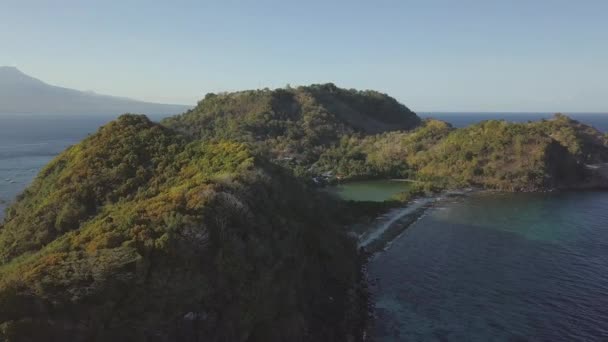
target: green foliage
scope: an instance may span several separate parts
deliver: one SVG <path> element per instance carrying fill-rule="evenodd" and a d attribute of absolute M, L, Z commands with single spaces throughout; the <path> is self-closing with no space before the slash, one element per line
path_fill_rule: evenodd
<path fill-rule="evenodd" d="M 341 89 L 332 84 L 270 90 L 256 90 L 219 94 L 209 94 L 192 110 L 178 116 L 164 120 L 162 124 L 200 139 L 228 139 L 252 144 L 258 152 L 278 161 L 302 174 L 306 168 L 316 161 L 325 148 L 339 141 L 342 137 L 356 133 L 371 134 L 392 130 L 409 129 L 418 125 L 420 120 L 413 112 L 387 95 L 372 91 L 361 91 Z"/>
<path fill-rule="evenodd" d="M 589 175 L 584 164 L 608 161 L 608 138 L 594 129 L 559 114 L 552 120 L 523 124 L 489 120 L 460 130 L 438 120 L 421 121 L 416 115 L 387 95 L 371 91 L 343 90 L 331 84 L 304 87 L 207 95 L 194 110 L 164 121 L 162 126 L 149 121 L 145 116 L 124 115 L 75 146 L 70 147 L 47 165 L 24 193 L 8 208 L 4 223 L 0 225 L 0 340 L 112 340 L 161 341 L 204 339 L 210 341 L 316 341 L 352 340 L 361 335 L 367 311 L 361 264 L 354 241 L 345 234 L 343 226 L 369 220 L 400 201 L 450 187 L 473 186 L 513 191 L 575 186 L 585 183 Z M 410 190 L 385 203 L 339 203 L 305 186 L 301 180 L 328 170 L 342 178 L 408 177 L 417 180 Z"/>
<path fill-rule="evenodd" d="M 183 140 L 162 127 L 155 125 L 143 116 L 123 116 L 119 119 L 105 126 L 96 134 L 86 139 L 81 143 L 68 149 L 46 166 L 35 181 L 8 211 L 4 231 L 0 239 L 0 262 L 4 262 L 8 259 L 28 251 L 37 249 L 55 239 L 61 233 L 78 228 L 80 221 L 96 214 L 99 209 L 105 205 L 117 202 L 120 198 L 131 198 L 142 186 L 154 178 L 154 173 L 161 173 L 172 166 L 164 160 L 166 155 L 173 155 Z M 27 239 L 17 240 L 26 235 Z"/>
<path fill-rule="evenodd" d="M 176 128 L 198 138 L 231 139 L 250 143 L 256 154 L 268 156 L 277 163 L 289 167 L 296 176 L 304 179 L 330 171 L 341 180 L 380 178 L 412 178 L 441 187 L 477 186 L 510 191 L 535 190 L 557 187 L 569 187 L 586 182 L 589 177 L 583 165 L 608 160 L 608 146 L 606 138 L 595 129 L 558 114 L 553 119 L 524 124 L 490 121 L 457 130 L 444 122 L 433 120 L 420 121 L 416 116 L 393 99 L 377 92 L 340 89 L 331 84 L 296 88 L 250 91 L 208 96 L 193 110 L 178 117 L 166 120 L 165 125 Z"/>
<path fill-rule="evenodd" d="M 445 186 L 467 186 L 472 185 L 495 189 L 511 191 L 527 191 L 574 185 L 584 181 L 586 175 L 578 149 L 554 138 L 557 133 L 555 120 L 523 124 L 492 120 L 452 132 L 447 137 L 431 148 L 418 154 L 412 164 L 417 170 L 417 177 L 422 180 L 429 181 Z"/>
<path fill-rule="evenodd" d="M 608 143 L 600 132 L 591 127 L 584 125 L 558 114 L 554 119 L 528 123 L 511 123 L 493 120 L 484 122 L 461 129 L 454 129 L 444 122 L 430 119 L 414 130 L 406 132 L 397 131 L 368 136 L 352 135 L 343 137 L 339 143 L 325 150 L 313 167 L 321 172 L 332 171 L 342 179 L 408 177 L 439 188 L 471 186 L 509 191 L 530 191 L 558 187 L 578 186 L 587 182 L 590 176 L 583 166 L 587 163 L 597 163 L 608 160 Z M 407 200 L 412 196 L 408 193 L 400 195 L 399 200 Z"/>
<path fill-rule="evenodd" d="M 557 113 L 552 120 L 545 120 L 531 124 L 556 140 L 580 161 L 586 163 L 599 163 L 608 160 L 608 140 L 604 134 L 592 127 L 571 119 L 565 115 Z"/>
<path fill-rule="evenodd" d="M 56 340 L 186 340 L 201 336 L 210 341 L 264 340 L 344 340 L 362 325 L 352 314 L 362 300 L 350 296 L 360 276 L 356 247 L 333 218 L 332 201 L 306 188 L 282 169 L 254 155 L 245 144 L 223 140 L 186 142 L 182 137 L 142 116 L 124 115 L 54 159 L 11 208 L 0 231 L 0 339 L 17 340 L 35 339 L 41 336 Z"/>
<path fill-rule="evenodd" d="M 422 151 L 432 146 L 447 135 L 452 129 L 450 125 L 444 122 L 436 120 L 425 120 L 421 126 L 409 132 L 397 131 L 368 136 L 355 135 L 343 137 L 337 145 L 324 151 L 315 165 L 316 169 L 323 171 L 333 171 L 343 179 L 370 178 L 403 178 L 413 176 L 413 171 L 410 166 L 418 152 Z"/>

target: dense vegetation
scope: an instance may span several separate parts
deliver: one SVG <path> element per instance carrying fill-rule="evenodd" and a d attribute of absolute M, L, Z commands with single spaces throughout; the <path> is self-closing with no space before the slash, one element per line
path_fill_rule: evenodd
<path fill-rule="evenodd" d="M 417 154 L 414 164 L 419 179 L 449 186 L 460 186 L 475 185 L 487 188 L 514 191 L 538 190 L 575 184 L 584 180 L 584 168 L 566 148 L 531 124 L 510 123 L 492 120 L 452 132 L 444 139 L 427 151 Z"/>
<path fill-rule="evenodd" d="M 417 153 L 427 150 L 449 134 L 453 129 L 449 124 L 436 120 L 426 120 L 415 130 L 408 132 L 400 131 L 386 132 L 381 134 L 364 136 L 360 134 L 345 136 L 334 146 L 325 150 L 312 168 L 318 172 L 333 171 L 341 178 L 346 179 L 369 178 L 401 178 L 416 177 L 412 164 Z"/>
<path fill-rule="evenodd" d="M 295 170 L 299 174 L 303 174 L 309 165 L 317 160 L 320 154 L 328 147 L 338 142 L 342 137 L 356 133 L 365 134 L 373 134 L 393 130 L 401 130 L 413 128 L 420 123 L 420 119 L 406 107 L 387 95 L 372 91 L 361 91 L 341 89 L 332 84 L 324 84 L 294 88 L 254 90 L 220 94 L 209 94 L 193 109 L 179 116 L 164 120 L 163 124 L 198 139 L 228 139 L 252 144 L 256 151 Z"/>
<path fill-rule="evenodd" d="M 354 338 L 362 325 L 358 313 L 365 311 L 356 286 L 360 273 L 355 245 L 331 217 L 332 206 L 324 197 L 309 190 L 283 170 L 253 155 L 244 144 L 229 141 L 187 142 L 177 134 L 140 116 L 125 115 L 60 155 L 45 168 L 31 186 L 8 211 L 5 222 L 0 229 L 0 340 L 54 340 L 71 341 L 144 340 L 148 341 L 199 340 L 211 341 L 340 340 Z"/>
<path fill-rule="evenodd" d="M 531 123 L 531 126 L 535 127 L 559 142 L 563 146 L 579 161 L 585 163 L 600 163 L 608 161 L 608 133 L 603 134 L 599 131 L 592 127 L 571 119 L 565 115 L 561 114 L 556 114 L 552 120 L 543 120 L 535 123 Z"/>
<path fill-rule="evenodd" d="M 428 119 L 421 126 L 410 132 L 391 132 L 370 136 L 353 135 L 342 138 L 339 144 L 326 150 L 314 166 L 321 172 L 331 170 L 344 179 L 390 177 L 409 177 L 438 188 L 472 186 L 510 191 L 528 191 L 585 186 L 591 176 L 584 165 L 608 161 L 608 141 L 604 135 L 595 129 L 558 114 L 553 119 L 527 123 L 511 123 L 495 120 L 486 121 L 461 129 L 454 129 L 444 122 Z"/>
<path fill-rule="evenodd" d="M 207 95 L 196 108 L 159 125 L 142 116 L 125 115 L 61 154 L 42 170 L 30 187 L 7 210 L 5 220 L 0 226 L 0 340 L 118 341 L 355 341 L 361 336 L 367 311 L 360 256 L 344 227 L 365 218 L 369 220 L 392 204 L 340 203 L 304 184 L 312 178 L 326 172 L 343 179 L 405 177 L 419 181 L 401 199 L 442 188 L 470 186 L 513 191 L 537 190 L 593 184 L 586 164 L 608 162 L 608 136 L 564 116 L 532 123 L 484 122 L 459 130 L 442 121 L 421 119 L 389 96 L 372 91 L 346 90 L 327 84 L 304 87 Z"/>
<path fill-rule="evenodd" d="M 399 178 L 413 178 L 425 183 L 425 187 L 450 187 L 473 186 L 511 191 L 530 190 L 576 186 L 586 182 L 589 176 L 583 165 L 608 160 L 607 137 L 594 129 L 558 113 L 554 119 L 522 124 L 493 121 L 484 122 L 464 129 L 454 129 L 447 123 L 435 120 L 422 121 L 413 113 L 390 97 L 373 91 L 342 90 L 332 84 L 303 87 L 207 95 L 196 108 L 182 115 L 165 120 L 163 124 L 197 139 L 226 139 L 249 143 L 257 154 L 267 156 L 275 162 L 288 167 L 304 180 L 331 171 L 338 179 Z"/>

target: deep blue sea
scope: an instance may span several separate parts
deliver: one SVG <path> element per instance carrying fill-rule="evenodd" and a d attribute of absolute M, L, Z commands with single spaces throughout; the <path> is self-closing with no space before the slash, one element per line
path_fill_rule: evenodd
<path fill-rule="evenodd" d="M 372 288 L 376 302 L 376 321 L 373 335 L 377 341 L 536 341 L 568 342 L 577 341 L 608 341 L 608 192 L 567 192 L 546 194 L 479 194 L 441 204 L 412 225 L 383 252 L 376 254 L 368 266 L 369 276 L 377 282 Z"/>

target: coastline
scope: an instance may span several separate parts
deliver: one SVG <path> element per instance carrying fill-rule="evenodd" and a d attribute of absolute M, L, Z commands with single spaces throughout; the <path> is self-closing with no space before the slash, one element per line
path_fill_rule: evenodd
<path fill-rule="evenodd" d="M 378 217 L 372 222 L 370 228 L 357 236 L 358 241 L 357 245 L 361 251 L 370 256 L 382 250 L 414 223 L 424 215 L 428 209 L 449 198 L 466 196 L 480 191 L 472 188 L 444 191 L 436 194 L 421 196 L 415 198 L 409 201 L 403 206 L 390 209 L 389 211 Z"/>
<path fill-rule="evenodd" d="M 552 192 L 591 191 L 608 191 L 603 182 L 603 186 L 555 188 L 533 191 L 505 191 L 477 188 L 470 188 L 454 190 L 446 190 L 436 194 L 417 197 L 407 202 L 403 206 L 391 209 L 371 222 L 368 230 L 358 236 L 358 244 L 362 262 L 361 266 L 362 280 L 367 282 L 367 292 L 363 298 L 368 301 L 368 319 L 365 325 L 365 335 L 370 336 L 377 319 L 376 312 L 376 299 L 370 289 L 378 284 L 379 278 L 373 279 L 368 272 L 368 265 L 373 259 L 391 247 L 392 243 L 398 239 L 409 228 L 420 219 L 431 209 L 451 199 L 471 196 L 477 194 L 520 193 L 548 193 Z"/>
<path fill-rule="evenodd" d="M 481 192 L 482 190 L 468 188 L 456 190 L 444 191 L 437 194 L 416 197 L 400 207 L 392 208 L 372 221 L 372 227 L 361 234 L 357 234 L 357 245 L 359 249 L 360 270 L 359 279 L 355 288 L 360 299 L 361 306 L 365 312 L 361 312 L 362 322 L 362 329 L 360 336 L 363 341 L 367 341 L 375 321 L 377 318 L 375 312 L 375 301 L 369 287 L 375 286 L 375 280 L 370 279 L 368 271 L 368 264 L 371 259 L 386 249 L 413 224 L 423 217 L 427 211 L 446 200 L 456 197 L 462 197 Z"/>
<path fill-rule="evenodd" d="M 484 336 L 479 340 L 491 340 L 514 336 L 505 329 L 513 322 L 520 322 L 523 332 L 533 339 L 554 335 L 551 340 L 566 341 L 570 329 L 560 325 L 565 316 L 590 322 L 588 340 L 595 340 L 605 326 L 606 320 L 593 321 L 596 311 L 587 309 L 606 293 L 600 279 L 583 278 L 594 269 L 600 275 L 604 264 L 582 264 L 587 260 L 605 260 L 605 254 L 599 255 L 606 232 L 606 191 L 565 191 L 526 193 L 482 191 L 466 197 L 450 199 L 438 203 L 409 230 L 391 241 L 379 252 L 369 257 L 367 266 L 371 305 L 374 310 L 369 322 L 368 335 L 378 340 L 419 340 L 434 339 L 436 330 L 449 324 L 452 330 L 444 335 L 450 340 L 465 340 L 469 337 Z M 493 319 L 479 323 L 485 330 L 465 324 L 480 313 Z M 543 327 L 527 320 L 528 314 L 535 314 L 542 311 Z M 447 316 L 424 316 L 443 307 L 451 308 Z M 522 290 L 511 297 L 516 303 L 505 305 L 505 296 L 511 296 L 513 287 Z M 563 301 L 559 294 L 565 292 L 571 295 L 572 301 Z M 480 282 L 469 282 L 477 278 Z"/>

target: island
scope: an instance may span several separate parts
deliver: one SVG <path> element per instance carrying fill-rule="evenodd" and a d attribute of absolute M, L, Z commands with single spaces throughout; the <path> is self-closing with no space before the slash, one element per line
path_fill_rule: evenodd
<path fill-rule="evenodd" d="M 125 114 L 54 158 L 8 209 L 0 230 L 0 339 L 12 341 L 39 340 L 98 341 L 116 340 L 147 341 L 363 341 L 370 316 L 370 304 L 364 270 L 366 256 L 352 227 L 414 197 L 436 192 L 470 187 L 502 191 L 544 191 L 607 187 L 608 137 L 597 130 L 560 114 L 549 120 L 521 123 L 490 120 L 459 130 L 439 120 L 423 120 L 393 98 L 380 92 L 342 89 L 331 83 L 294 88 L 266 89 L 207 95 L 195 108 L 156 124 L 143 115 Z M 325 183 L 402 178 L 413 183 L 390 203 L 344 202 L 322 189 Z"/>

